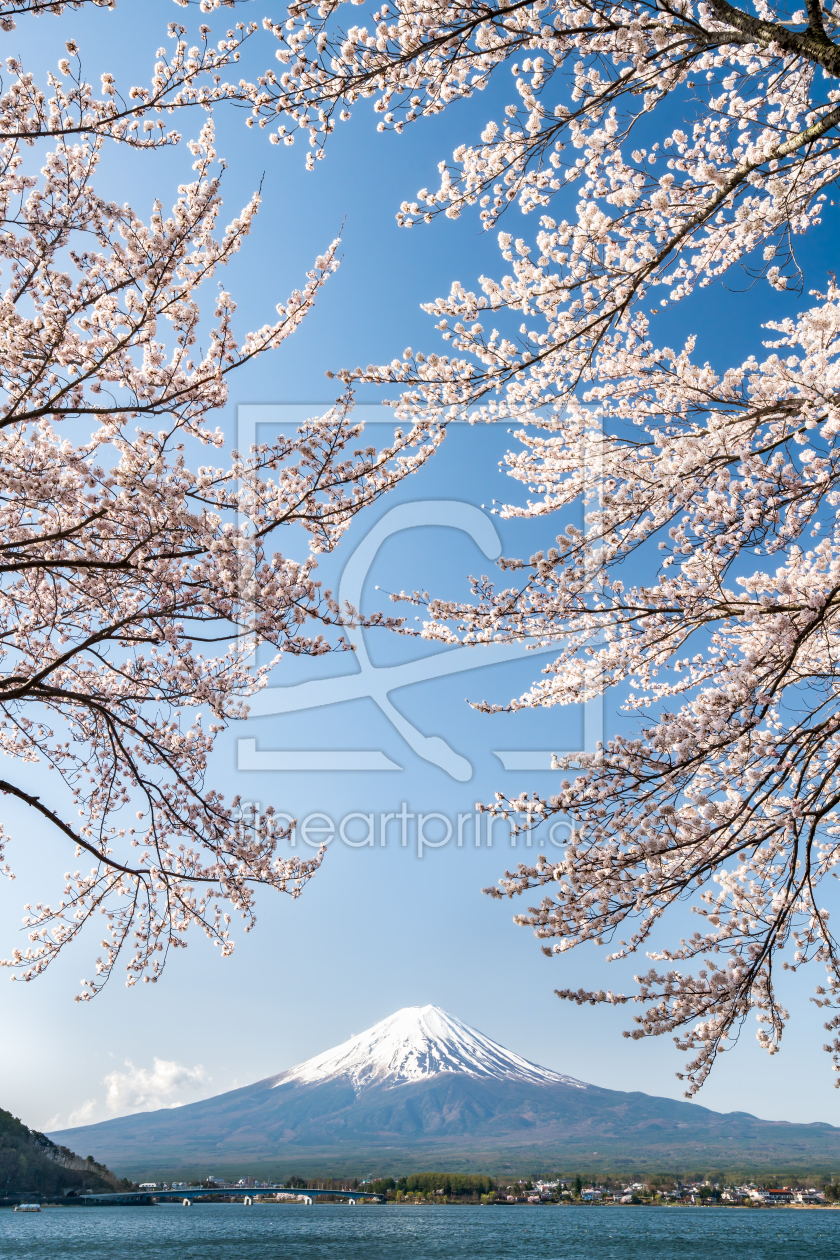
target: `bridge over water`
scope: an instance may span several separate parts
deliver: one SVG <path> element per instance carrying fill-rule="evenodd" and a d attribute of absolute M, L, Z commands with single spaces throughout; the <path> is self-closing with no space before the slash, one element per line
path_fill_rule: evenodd
<path fill-rule="evenodd" d="M 244 1199 L 245 1205 L 251 1205 L 255 1197 L 282 1194 L 304 1200 L 307 1205 L 312 1205 L 315 1199 L 329 1196 L 342 1199 L 352 1206 L 365 1198 L 382 1204 L 386 1202 L 386 1195 L 361 1190 L 323 1190 L 311 1188 L 295 1188 L 279 1185 L 262 1185 L 253 1187 L 233 1186 L 202 1187 L 171 1190 L 149 1190 L 103 1193 L 89 1193 L 78 1196 L 78 1201 L 86 1205 L 105 1206 L 149 1205 L 156 1201 L 163 1202 L 181 1201 L 184 1206 L 191 1206 L 196 1198 L 218 1197 Z"/>

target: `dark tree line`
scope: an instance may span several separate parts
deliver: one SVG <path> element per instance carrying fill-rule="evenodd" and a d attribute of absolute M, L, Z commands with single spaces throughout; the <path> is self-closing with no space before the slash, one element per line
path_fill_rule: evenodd
<path fill-rule="evenodd" d="M 31 1130 L 9 1112 L 0 1108 L 0 1197 L 14 1197 L 24 1194 L 50 1196 L 85 1190 L 104 1191 L 124 1188 L 128 1183 L 122 1182 L 105 1166 L 96 1162 L 92 1156 L 83 1159 L 67 1148 L 54 1143 L 42 1133 Z"/>

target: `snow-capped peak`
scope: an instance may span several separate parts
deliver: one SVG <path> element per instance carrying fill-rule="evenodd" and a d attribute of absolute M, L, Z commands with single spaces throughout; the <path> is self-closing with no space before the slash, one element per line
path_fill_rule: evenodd
<path fill-rule="evenodd" d="M 348 1077 L 357 1093 L 373 1085 L 389 1088 L 426 1079 L 444 1073 L 457 1073 L 481 1078 L 516 1079 L 534 1083 L 561 1083 L 586 1088 L 582 1082 L 532 1063 L 502 1046 L 436 1006 L 428 1005 L 404 1008 L 359 1035 L 280 1074 L 273 1082 L 274 1086 L 293 1082 L 312 1083 L 340 1077 Z"/>

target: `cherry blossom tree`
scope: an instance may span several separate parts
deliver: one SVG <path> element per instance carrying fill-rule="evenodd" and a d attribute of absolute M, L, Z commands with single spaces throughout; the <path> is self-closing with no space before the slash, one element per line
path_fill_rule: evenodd
<path fill-rule="evenodd" d="M 425 634 L 444 641 L 564 643 L 555 660 L 509 708 L 578 704 L 620 685 L 629 714 L 625 732 L 576 763 L 560 758 L 557 794 L 498 798 L 492 808 L 526 827 L 557 814 L 575 822 L 563 860 L 544 858 L 507 873 L 494 896 L 540 895 L 516 921 L 532 928 L 551 956 L 592 941 L 618 960 L 646 950 L 651 963 L 632 994 L 564 989 L 559 996 L 582 1003 L 641 1004 L 632 1037 L 668 1034 L 692 1057 L 684 1076 L 692 1094 L 753 1011 L 763 1047 L 777 1052 L 787 1016 L 777 992 L 777 972 L 817 961 L 828 973 L 814 1000 L 828 1010 L 829 1051 L 840 1066 L 840 957 L 829 913 L 840 854 L 840 622 L 839 289 L 830 278 L 789 317 L 771 321 L 754 356 L 720 368 L 695 357 L 695 337 L 672 347 L 653 333 L 676 303 L 734 273 L 778 291 L 802 289 L 796 239 L 821 224 L 840 168 L 840 7 L 818 0 L 795 13 L 773 0 L 498 0 L 386 0 L 368 18 L 343 21 L 341 3 L 300 1 L 270 26 L 283 66 L 252 110 L 262 123 L 281 112 L 273 139 L 308 138 L 311 165 L 333 127 L 368 97 L 384 128 L 399 130 L 487 87 L 498 70 L 512 74 L 511 91 L 494 84 L 495 118 L 439 165 L 439 184 L 402 203 L 398 219 L 407 227 L 475 207 L 486 229 L 497 228 L 503 272 L 428 305 L 451 354 L 406 352 L 402 364 L 338 374 L 398 386 L 404 415 L 528 421 L 506 463 L 524 495 L 501 509 L 506 517 L 552 518 L 551 544 L 530 558 L 506 558 L 502 583 L 477 581 L 470 602 L 429 601 Z M 689 902 L 699 930 L 668 946 L 663 917 Z M 509 217 L 516 207 L 538 219 L 531 237 L 516 237 Z M 585 528 L 564 523 L 583 499 Z"/>
<path fill-rule="evenodd" d="M 415 469 L 435 446 L 435 430 L 419 426 L 381 450 L 361 445 L 350 393 L 290 435 L 245 453 L 228 452 L 212 415 L 227 402 L 229 376 L 294 333 L 339 261 L 334 240 L 269 323 L 237 335 L 235 301 L 223 288 L 201 321 L 202 291 L 239 251 L 260 205 L 256 194 L 226 227 L 220 226 L 222 175 L 209 117 L 189 146 L 194 168 L 170 212 L 156 199 L 147 218 L 96 193 L 96 174 L 107 144 L 169 145 L 178 136 L 157 130 L 155 105 L 166 93 L 173 109 L 201 104 L 198 77 L 236 54 L 236 39 L 211 52 L 177 47 L 169 68 L 156 67 L 154 93 L 131 90 L 127 109 L 115 108 L 110 75 L 98 102 L 71 59 L 60 63 L 47 100 L 17 62 L 8 63 L 13 82 L 0 101 L 0 671 L 0 792 L 29 807 L 37 835 L 53 828 L 76 852 L 60 898 L 27 906 L 28 944 L 3 962 L 16 977 L 32 980 L 89 926 L 104 933 L 94 978 L 83 982 L 82 998 L 96 994 L 123 953 L 129 982 L 157 980 L 169 954 L 196 924 L 227 954 L 233 913 L 254 925 L 256 888 L 265 886 L 297 896 L 322 860 L 297 858 L 271 812 L 254 818 L 208 783 L 208 761 L 217 733 L 247 712 L 247 701 L 283 654 L 317 654 L 350 647 L 340 628 L 353 621 L 316 579 L 316 557 L 334 547 L 354 515 Z M 292 524 L 308 532 L 311 556 L 300 562 L 275 551 L 277 531 Z M 65 8 L 32 2 L 0 6 L 1 20 Z M 272 649 L 271 661 L 255 669 L 252 654 L 261 643 Z"/>
<path fill-rule="evenodd" d="M 113 73 L 102 73 L 99 92 L 84 76 L 79 45 L 73 38 L 66 41 L 69 56 L 59 63 L 58 73 L 50 73 L 45 90 L 14 56 L 5 59 L 8 78 L 0 98 L 0 142 L 12 139 L 30 143 L 46 138 L 98 135 L 139 148 L 154 148 L 166 144 L 177 144 L 182 137 L 168 121 L 196 108 L 207 111 L 223 101 L 252 107 L 259 96 L 259 88 L 240 77 L 234 83 L 223 77 L 240 61 L 243 45 L 256 33 L 258 24 L 238 22 L 213 45 L 210 26 L 201 23 L 198 44 L 188 45 L 185 26 L 170 21 L 167 34 L 171 45 L 158 48 L 150 85 L 132 85 L 123 92 Z M 92 8 L 115 10 L 117 0 L 0 0 L 0 32 L 13 32 L 20 16 L 39 17 Z M 233 6 L 232 0 L 200 0 L 202 12 Z M 174 0 L 186 8 L 190 0 Z"/>

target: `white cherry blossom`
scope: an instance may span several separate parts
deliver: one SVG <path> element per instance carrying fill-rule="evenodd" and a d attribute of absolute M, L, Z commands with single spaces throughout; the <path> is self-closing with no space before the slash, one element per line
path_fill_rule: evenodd
<path fill-rule="evenodd" d="M 398 218 L 407 227 L 474 208 L 485 228 L 497 230 L 502 270 L 428 304 L 448 353 L 406 353 L 402 362 L 338 374 L 398 387 L 405 417 L 527 420 L 506 463 L 524 496 L 500 509 L 509 517 L 554 518 L 550 544 L 530 558 L 503 560 L 504 586 L 477 579 L 471 602 L 429 601 L 425 635 L 445 641 L 564 643 L 563 651 L 510 709 L 578 704 L 622 684 L 639 725 L 575 764 L 560 759 L 560 785 L 552 797 L 500 795 L 492 808 L 526 826 L 554 814 L 573 818 L 574 834 L 561 862 L 541 859 L 507 874 L 495 895 L 542 895 L 517 921 L 533 928 L 550 955 L 593 940 L 619 959 L 647 949 L 651 959 L 633 995 L 563 989 L 560 996 L 581 1002 L 641 1004 L 633 1037 L 669 1033 L 692 1056 L 684 1077 L 693 1093 L 750 1012 L 758 1014 L 760 1044 L 777 1051 L 787 1016 L 776 993 L 775 974 L 815 960 L 828 971 L 815 1000 L 833 1012 L 840 1006 L 840 949 L 829 914 L 840 855 L 840 444 L 840 293 L 832 281 L 801 300 L 799 317 L 769 323 L 754 356 L 719 371 L 695 356 L 695 337 L 672 349 L 654 317 L 724 276 L 785 289 L 801 286 L 795 242 L 820 223 L 840 171 L 840 7 L 816 0 L 791 18 L 781 3 L 730 4 L 727 0 L 536 0 L 524 4 L 394 0 L 366 15 L 335 0 L 291 3 L 286 21 L 269 22 L 282 70 L 267 88 L 285 134 L 301 130 L 319 157 L 336 120 L 371 99 L 381 128 L 401 129 L 485 88 L 493 75 L 511 74 L 509 101 L 439 167 L 439 183 L 403 203 Z M 701 920 L 696 933 L 666 949 L 667 912 L 687 900 Z M 832 1014 L 827 1047 L 840 1071 L 840 1015 Z M 582 498 L 586 504 L 585 529 L 564 524 Z M 537 219 L 529 235 L 514 224 L 515 207 Z"/>
<path fill-rule="evenodd" d="M 157 980 L 169 954 L 196 924 L 227 954 L 232 949 L 231 916 L 255 924 L 255 889 L 265 886 L 297 896 L 323 859 L 297 857 L 270 809 L 259 817 L 218 793 L 207 768 L 216 736 L 230 721 L 247 715 L 249 698 L 284 654 L 319 654 L 351 647 L 341 629 L 355 619 L 317 581 L 315 556 L 334 547 L 354 515 L 421 464 L 441 438 L 435 425 L 407 429 L 383 449 L 363 445 L 350 393 L 288 435 L 245 453 L 229 452 L 212 414 L 227 402 L 229 374 L 285 341 L 300 324 L 339 261 L 334 240 L 267 324 L 237 334 L 236 303 L 223 287 L 202 319 L 202 295 L 242 246 L 260 205 L 258 194 L 224 227 L 221 194 L 224 166 L 215 153 L 212 118 L 189 145 L 194 167 L 170 211 L 154 199 L 147 218 L 96 193 L 97 172 L 107 141 L 121 138 L 95 104 L 81 121 L 57 112 L 46 150 L 30 160 L 37 129 L 26 74 L 16 65 L 14 84 L 0 105 L 0 302 L 0 750 L 5 753 L 0 792 L 30 808 L 33 833 L 54 827 L 76 853 L 59 898 L 26 906 L 27 942 L 2 963 L 17 977 L 32 980 L 84 931 L 102 935 L 95 975 L 81 984 L 84 999 L 102 989 L 122 953 L 129 983 Z M 279 550 L 278 530 L 293 524 L 308 532 L 310 557 L 294 561 Z M 270 662 L 253 669 L 252 653 L 261 644 L 273 649 Z M 38 13 L 35 3 L 0 7 L 0 13 Z"/>

